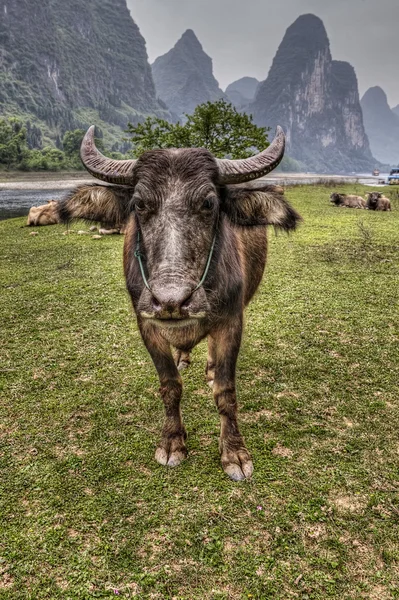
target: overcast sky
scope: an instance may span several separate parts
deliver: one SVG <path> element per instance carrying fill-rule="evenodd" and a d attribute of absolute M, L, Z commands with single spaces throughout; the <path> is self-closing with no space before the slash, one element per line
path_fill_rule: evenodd
<path fill-rule="evenodd" d="M 187 28 L 193 29 L 206 51 L 213 59 L 215 76 L 223 90 L 231 82 L 243 76 L 253 76 L 261 80 L 266 78 L 272 60 L 288 26 L 301 14 L 312 13 L 323 19 L 330 40 L 333 59 L 349 61 L 356 68 L 361 96 L 371 86 L 380 85 L 386 92 L 391 106 L 399 105 L 399 0 L 259 0 L 127 0 L 133 17 L 146 40 L 150 63 L 170 49 Z"/>

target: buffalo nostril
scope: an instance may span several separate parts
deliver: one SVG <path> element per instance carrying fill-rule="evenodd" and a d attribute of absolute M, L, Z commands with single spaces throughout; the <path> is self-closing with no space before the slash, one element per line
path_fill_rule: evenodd
<path fill-rule="evenodd" d="M 162 310 L 162 306 L 161 304 L 155 296 L 152 296 L 151 303 L 152 307 L 154 311 L 158 312 Z"/>
<path fill-rule="evenodd" d="M 182 318 L 191 306 L 192 300 L 192 289 L 187 286 L 183 287 L 171 286 L 158 286 L 158 288 L 152 290 L 151 304 L 152 310 L 156 313 L 158 317 L 165 318 Z"/>
<path fill-rule="evenodd" d="M 192 295 L 190 292 L 190 294 L 181 304 L 180 308 L 183 309 L 187 310 L 190 308 L 192 299 Z"/>

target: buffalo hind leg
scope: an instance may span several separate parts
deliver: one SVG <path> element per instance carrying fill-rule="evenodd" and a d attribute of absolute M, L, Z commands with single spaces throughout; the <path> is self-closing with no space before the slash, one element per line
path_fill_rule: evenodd
<path fill-rule="evenodd" d="M 237 406 L 235 380 L 236 363 L 240 346 L 242 329 L 242 319 L 239 317 L 223 329 L 219 329 L 213 333 L 215 366 L 213 390 L 215 402 L 221 418 L 221 429 L 219 446 L 221 457 L 222 466 L 226 474 L 234 481 L 239 481 L 250 477 L 253 472 L 253 465 L 250 456 L 238 427 L 237 418 Z"/>
<path fill-rule="evenodd" d="M 190 352 L 188 351 L 183 351 L 176 349 L 174 353 L 174 358 L 178 371 L 181 371 L 188 368 L 191 364 L 191 359 Z"/>
<path fill-rule="evenodd" d="M 215 375 L 215 368 L 216 354 L 215 341 L 209 334 L 208 339 L 208 352 L 206 368 L 205 372 L 208 385 L 212 388 L 214 383 Z"/>
<path fill-rule="evenodd" d="M 180 407 L 180 403 L 182 394 L 182 381 L 171 352 L 170 345 L 155 331 L 147 332 L 146 328 L 141 331 L 144 342 L 157 370 L 160 381 L 160 392 L 165 408 L 165 420 L 162 432 L 162 436 L 155 453 L 155 458 L 159 464 L 172 467 L 180 464 L 187 457 L 187 451 L 185 443 L 187 435 L 182 419 Z"/>

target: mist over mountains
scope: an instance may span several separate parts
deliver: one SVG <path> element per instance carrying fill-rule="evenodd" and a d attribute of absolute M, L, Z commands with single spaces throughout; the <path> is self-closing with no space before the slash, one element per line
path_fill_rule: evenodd
<path fill-rule="evenodd" d="M 118 149 L 128 122 L 136 123 L 151 115 L 173 120 L 184 119 L 184 114 L 192 112 L 198 104 L 223 98 L 233 103 L 238 110 L 252 113 L 257 124 L 275 129 L 277 124 L 284 127 L 287 137 L 287 153 L 304 170 L 323 172 L 369 171 L 380 162 L 396 164 L 399 159 L 398 125 L 399 121 L 399 106 L 391 110 L 382 91 L 369 90 L 360 103 L 355 69 L 348 63 L 333 60 L 326 30 L 321 20 L 313 15 L 302 15 L 288 29 L 277 51 L 266 80 L 261 82 L 251 77 L 244 77 L 230 84 L 223 93 L 214 75 L 212 62 L 193 31 L 188 29 L 170 51 L 149 64 L 144 40 L 126 5 L 126 0 L 91 0 L 83 4 L 80 0 L 44 0 L 32 4 L 24 0 L 0 0 L 0 115 L 20 116 L 24 122 L 29 121 L 39 132 L 31 143 L 39 147 L 45 143 L 59 144 L 65 129 L 85 128 L 94 123 L 103 130 L 106 146 Z"/>

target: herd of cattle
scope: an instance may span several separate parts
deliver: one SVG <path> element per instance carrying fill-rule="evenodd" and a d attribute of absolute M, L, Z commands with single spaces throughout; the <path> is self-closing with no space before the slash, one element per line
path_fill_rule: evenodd
<path fill-rule="evenodd" d="M 391 204 L 389 199 L 379 192 L 372 192 L 367 194 L 366 195 L 366 201 L 363 197 L 356 195 L 350 195 L 339 193 L 332 193 L 330 197 L 330 201 L 339 207 L 363 209 L 378 211 L 391 211 Z"/>
<path fill-rule="evenodd" d="M 339 207 L 363 209 L 378 211 L 391 211 L 391 204 L 389 199 L 379 192 L 366 193 L 366 201 L 363 197 L 356 195 L 349 195 L 341 193 L 332 193 L 330 197 L 330 201 Z M 27 223 L 28 226 L 36 226 L 60 224 L 60 219 L 57 211 L 58 203 L 54 200 L 49 200 L 47 204 L 31 208 L 29 212 Z M 114 229 L 108 225 L 102 229 L 103 234 L 108 233 L 124 233 L 119 229 Z"/>

